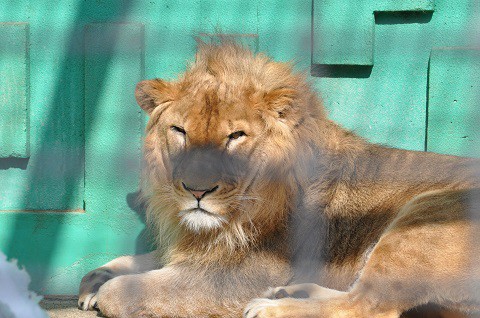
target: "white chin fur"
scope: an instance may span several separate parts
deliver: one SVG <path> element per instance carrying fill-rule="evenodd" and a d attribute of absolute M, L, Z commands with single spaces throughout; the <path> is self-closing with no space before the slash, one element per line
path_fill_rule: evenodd
<path fill-rule="evenodd" d="M 225 221 L 223 217 L 215 215 L 210 214 L 199 209 L 189 211 L 184 211 L 180 212 L 181 219 L 180 223 L 188 228 L 193 231 L 198 233 L 198 232 L 211 230 L 215 229 L 220 228 Z"/>

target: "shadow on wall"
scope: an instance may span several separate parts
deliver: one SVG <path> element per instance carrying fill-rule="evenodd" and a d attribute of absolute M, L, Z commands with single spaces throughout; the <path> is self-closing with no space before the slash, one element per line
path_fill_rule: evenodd
<path fill-rule="evenodd" d="M 0 170 L 6 170 L 12 168 L 24 170 L 26 170 L 28 166 L 29 160 L 31 158 L 0 158 Z"/>
<path fill-rule="evenodd" d="M 146 207 L 144 203 L 140 197 L 140 191 L 136 191 L 138 192 L 129 193 L 126 198 L 127 203 L 131 210 L 135 211 L 142 223 L 146 224 Z M 136 254 L 143 253 L 152 249 L 154 243 L 147 227 L 145 227 L 136 239 Z"/>

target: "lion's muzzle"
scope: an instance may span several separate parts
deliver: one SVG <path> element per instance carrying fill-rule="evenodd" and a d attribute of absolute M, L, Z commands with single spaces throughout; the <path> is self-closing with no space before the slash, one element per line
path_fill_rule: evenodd
<path fill-rule="evenodd" d="M 211 194 L 215 194 L 221 191 L 228 191 L 236 187 L 237 180 L 241 180 L 240 176 L 247 171 L 246 160 L 228 154 L 213 147 L 195 147 L 197 148 L 185 151 L 172 159 L 174 167 L 173 178 L 176 185 L 183 190 L 192 195 L 199 201 L 204 197 Z"/>

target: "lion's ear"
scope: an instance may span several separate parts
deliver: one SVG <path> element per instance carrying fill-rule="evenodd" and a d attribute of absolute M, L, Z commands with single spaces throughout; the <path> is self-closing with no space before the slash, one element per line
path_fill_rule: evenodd
<path fill-rule="evenodd" d="M 266 93 L 264 97 L 264 101 L 268 104 L 273 111 L 277 112 L 279 118 L 285 118 L 288 114 L 292 107 L 294 101 L 298 94 L 296 89 L 292 87 L 282 87 L 271 90 L 270 92 Z"/>
<path fill-rule="evenodd" d="M 154 79 L 152 80 L 145 80 L 140 82 L 136 85 L 135 96 L 137 102 L 142 109 L 149 114 L 158 106 L 166 102 L 176 99 L 177 92 L 176 85 L 172 83 L 159 79 Z"/>

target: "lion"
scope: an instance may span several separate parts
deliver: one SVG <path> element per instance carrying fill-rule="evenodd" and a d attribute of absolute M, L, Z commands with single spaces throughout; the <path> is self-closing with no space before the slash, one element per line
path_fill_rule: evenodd
<path fill-rule="evenodd" d="M 295 71 L 291 63 L 276 62 L 263 54 L 255 54 L 232 40 L 214 44 L 199 43 L 195 60 L 178 79 L 171 81 L 157 79 L 140 81 L 135 90 L 136 101 L 149 117 L 144 144 L 145 167 L 142 180 L 142 194 L 146 202 L 146 218 L 158 248 L 150 254 L 120 257 L 89 273 L 81 281 L 78 304 L 83 311 L 96 309 L 108 317 L 314 317 L 397 317 L 415 307 L 431 303 L 454 311 L 467 312 L 480 310 L 479 234 L 480 182 L 477 177 L 478 160 L 430 153 L 395 149 L 370 143 L 328 119 L 320 98 L 303 73 Z"/>

